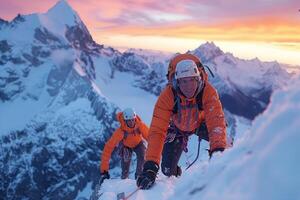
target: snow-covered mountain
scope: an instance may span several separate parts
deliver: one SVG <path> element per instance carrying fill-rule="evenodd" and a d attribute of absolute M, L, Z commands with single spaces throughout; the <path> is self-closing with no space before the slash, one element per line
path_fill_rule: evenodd
<path fill-rule="evenodd" d="M 206 70 L 210 77 L 210 81 L 218 90 L 220 94 L 221 100 L 225 108 L 230 112 L 236 115 L 242 116 L 251 120 L 265 109 L 269 102 L 270 96 L 273 91 L 281 87 L 292 77 L 285 69 L 285 67 L 275 61 L 273 62 L 262 62 L 257 58 L 250 60 L 240 59 L 234 56 L 230 53 L 225 53 L 212 42 L 208 42 L 189 52 L 197 56 L 201 59 L 202 63 L 210 68 L 215 77 L 212 77 L 208 69 Z M 146 91 L 150 91 L 154 94 L 159 94 L 158 90 L 149 89 L 152 88 L 163 88 L 166 82 L 165 75 L 167 71 L 167 67 L 170 60 L 175 55 L 165 54 L 158 51 L 153 51 L 137 49 L 128 49 L 122 56 L 122 58 L 119 63 L 127 63 L 131 64 L 137 60 L 133 56 L 142 58 L 146 65 L 148 64 L 155 71 L 152 71 L 152 79 L 142 79 L 141 87 L 145 87 Z M 153 87 L 152 81 L 153 82 L 161 87 Z M 138 61 L 134 64 L 139 65 L 142 61 Z M 150 82 L 151 87 L 146 87 L 148 82 Z M 158 77 L 154 78 L 154 73 Z"/>
<path fill-rule="evenodd" d="M 1 25 L 0 38 L 0 124 L 1 146 L 0 166 L 1 172 L 0 197 L 6 199 L 75 199 L 79 191 L 91 181 L 95 182 L 99 176 L 99 156 L 105 142 L 117 125 L 115 115 L 119 108 L 104 97 L 95 83 L 96 72 L 93 59 L 98 60 L 103 59 L 107 61 L 111 59 L 115 51 L 110 48 L 105 48 L 95 43 L 80 18 L 65 1 L 60 1 L 45 14 L 34 14 L 25 16 L 19 15 L 13 20 Z M 113 159 L 112 167 L 117 162 Z"/>
<path fill-rule="evenodd" d="M 199 200 L 204 200 L 208 199 L 213 200 L 223 199 L 228 200 L 238 200 L 242 199 L 249 200 L 265 199 L 280 200 L 284 199 L 295 200 L 300 199 L 300 172 L 299 174 L 300 160 L 299 154 L 300 137 L 299 133 L 300 123 L 300 90 L 298 86 L 300 83 L 300 76 L 290 82 L 288 86 L 276 92 L 272 95 L 271 102 L 266 111 L 254 120 L 252 128 L 237 140 L 236 144 L 232 148 L 227 150 L 223 153 L 215 154 L 209 162 L 204 148 L 201 150 L 202 154 L 200 161 L 196 162 L 189 170 L 183 172 L 182 176 L 178 178 L 173 177 L 167 178 L 160 173 L 154 186 L 149 190 L 144 191 L 140 190 L 130 197 L 131 200 L 148 200 L 152 199 L 171 200 L 180 200 L 184 199 Z M 118 193 L 125 192 L 125 196 L 136 190 L 136 184 L 135 180 L 128 179 L 126 180 L 105 180 L 99 191 L 100 199 L 111 200 L 115 200 Z"/>
<path fill-rule="evenodd" d="M 252 120 L 255 116 L 263 111 L 269 103 L 269 99 L 271 94 L 274 90 L 279 88 L 289 80 L 291 76 L 276 62 L 262 62 L 257 59 L 249 60 L 245 60 L 234 57 L 231 53 L 225 53 L 212 43 L 207 43 L 202 45 L 198 48 L 191 52 L 201 58 L 205 65 L 209 66 L 210 68 L 217 77 L 209 79 L 218 90 L 224 107 L 233 114 L 240 115 Z"/>
<path fill-rule="evenodd" d="M 55 108 L 67 105 L 71 102 L 81 97 L 86 97 L 92 89 L 97 92 L 97 86 L 92 84 L 95 79 L 95 67 L 91 56 L 104 57 L 109 57 L 114 53 L 114 49 L 105 49 L 100 45 L 96 44 L 79 17 L 65 1 L 61 1 L 45 14 L 34 14 L 26 16 L 19 15 L 11 22 L 1 27 L 0 38 L 1 63 L 0 86 L 0 100 L 3 102 L 1 108 L 5 109 L 1 114 L 1 122 L 7 126 L 1 126 L 1 133 L 14 128 L 24 127 L 24 123 L 19 125 L 20 122 L 26 122 L 42 110 L 51 107 Z M 9 106 L 19 106 L 19 109 L 13 109 Z M 8 126 L 8 122 L 13 122 L 12 126 Z"/>
<path fill-rule="evenodd" d="M 1 142 L 0 153 L 0 196 L 6 199 L 75 199 L 80 197 L 81 192 L 94 186 L 99 177 L 99 158 L 105 142 L 118 125 L 115 118 L 116 112 L 127 107 L 134 107 L 145 123 L 150 124 L 153 109 L 157 96 L 166 84 L 166 72 L 169 61 L 174 55 L 154 51 L 130 49 L 123 53 L 112 48 L 97 44 L 78 15 L 65 0 L 61 0 L 45 13 L 40 13 L 28 15 L 19 15 L 10 22 L 0 19 L 0 138 Z M 201 58 L 203 62 L 211 68 L 216 77 L 209 80 L 217 87 L 224 105 L 229 128 L 233 136 L 239 128 L 237 118 L 251 120 L 265 109 L 269 102 L 269 98 L 273 90 L 282 87 L 290 76 L 276 63 L 264 63 L 257 60 L 241 60 L 223 52 L 212 43 L 206 43 L 191 52 Z M 117 157 L 113 156 L 111 164 L 112 168 L 117 165 Z"/>

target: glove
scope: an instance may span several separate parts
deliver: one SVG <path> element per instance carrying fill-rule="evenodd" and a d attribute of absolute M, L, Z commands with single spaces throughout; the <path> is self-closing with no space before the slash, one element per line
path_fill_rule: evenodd
<path fill-rule="evenodd" d="M 138 177 L 137 182 L 137 186 L 141 189 L 150 189 L 153 185 L 155 181 L 157 173 L 158 173 L 159 168 L 158 164 L 152 161 L 146 161 L 144 164 L 143 170 L 141 175 Z"/>
<path fill-rule="evenodd" d="M 108 171 L 105 171 L 101 173 L 101 176 L 102 180 L 106 179 L 110 179 L 110 173 L 109 175 Z"/>
<path fill-rule="evenodd" d="M 177 165 L 177 172 L 175 176 L 178 177 L 182 175 L 182 171 L 181 167 Z"/>
<path fill-rule="evenodd" d="M 208 149 L 209 155 L 210 160 L 211 158 L 213 154 L 213 153 L 218 152 L 222 152 L 226 149 L 224 148 L 215 148 L 217 149 L 209 150 Z"/>

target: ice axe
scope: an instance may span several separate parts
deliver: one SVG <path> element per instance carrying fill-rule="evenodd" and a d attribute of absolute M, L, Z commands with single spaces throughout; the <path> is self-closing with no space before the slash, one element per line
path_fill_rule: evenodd
<path fill-rule="evenodd" d="M 127 195 L 129 196 L 125 196 L 125 192 L 118 193 L 117 196 L 117 200 L 127 200 L 138 191 L 140 190 L 140 187 L 138 187 L 138 188 L 129 194 Z"/>

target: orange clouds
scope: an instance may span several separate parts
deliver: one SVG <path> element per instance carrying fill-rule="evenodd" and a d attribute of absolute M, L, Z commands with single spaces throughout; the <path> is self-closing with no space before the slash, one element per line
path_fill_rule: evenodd
<path fill-rule="evenodd" d="M 240 22 L 231 24 L 223 24 L 207 26 L 196 22 L 180 23 L 174 23 L 169 25 L 157 26 L 150 26 L 146 27 L 142 26 L 134 26 L 130 25 L 118 27 L 113 27 L 109 29 L 105 29 L 102 31 L 112 34 L 122 34 L 126 35 L 147 36 L 163 36 L 170 37 L 191 38 L 205 40 L 229 40 L 244 41 L 277 42 L 300 42 L 300 23 L 296 23 L 292 21 L 281 23 L 277 21 L 273 23 L 269 20 L 264 21 L 262 20 L 257 20 L 257 23 Z"/>
<path fill-rule="evenodd" d="M 68 0 L 69 4 L 75 9 L 91 31 L 96 34 L 109 34 L 144 35 L 189 38 L 209 40 L 224 40 L 282 42 L 299 42 L 300 13 L 296 7 L 299 3 L 294 0 L 283 1 L 279 0 L 268 1 L 252 0 L 252 2 L 235 0 L 217 0 L 213 1 L 205 0 L 198 1 L 194 0 L 188 0 L 177 2 L 167 0 L 163 1 L 153 0 L 112 0 L 108 1 L 88 0 L 82 1 L 72 0 Z M 28 13 L 37 12 L 45 12 L 56 3 L 56 0 L 31 0 L 29 5 L 28 0 L 11 0 L 7 2 L 0 1 L 2 7 L 0 10 L 3 18 L 12 18 L 20 12 Z"/>
<path fill-rule="evenodd" d="M 193 41 L 212 41 L 235 42 L 262 43 L 271 43 L 284 48 L 300 52 L 300 23 L 299 0 L 276 0 L 268 1 L 254 0 L 250 1 L 234 0 L 187 0 L 174 2 L 173 0 L 111 0 L 107 1 L 101 0 L 87 0 L 83 1 L 75 0 L 67 0 L 74 10 L 76 10 L 98 43 L 110 45 L 116 45 L 120 43 L 124 46 L 132 47 L 135 42 L 135 37 L 146 38 L 151 38 L 152 44 L 156 37 L 160 44 L 167 37 L 169 42 L 171 37 L 184 46 L 184 39 L 187 43 Z M 0 8 L 1 18 L 7 19 L 11 19 L 19 13 L 45 12 L 56 3 L 56 0 L 9 0 L 11 1 L 0 0 L 1 7 Z M 159 48 L 153 45 L 153 49 Z M 170 50 L 175 48 L 170 46 Z"/>

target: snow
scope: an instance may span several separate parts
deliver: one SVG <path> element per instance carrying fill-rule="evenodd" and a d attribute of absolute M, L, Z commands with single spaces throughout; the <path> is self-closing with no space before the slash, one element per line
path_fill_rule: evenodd
<path fill-rule="evenodd" d="M 65 50 L 59 49 L 55 50 L 54 49 L 51 53 L 51 60 L 54 64 L 59 65 L 65 65 L 65 63 L 73 63 L 77 55 L 76 56 L 76 51 L 75 51 L 72 49 Z"/>
<path fill-rule="evenodd" d="M 284 65 L 281 65 L 275 61 L 271 62 L 262 62 L 257 58 L 249 60 L 241 59 L 235 57 L 230 53 L 225 53 L 221 50 L 212 42 L 210 43 L 208 42 L 191 52 L 200 58 L 204 64 L 209 66 L 216 75 L 220 77 L 222 81 L 220 87 L 224 88 L 224 85 L 226 85 L 230 88 L 237 87 L 246 93 L 249 92 L 255 88 L 261 88 L 263 84 L 264 88 L 270 88 L 275 89 L 279 88 L 283 85 L 290 79 L 290 75 L 288 74 Z"/>
<path fill-rule="evenodd" d="M 152 50 L 138 49 L 132 48 L 130 48 L 126 50 L 125 53 L 135 53 L 135 54 L 140 56 L 146 59 L 147 59 L 147 61 L 151 63 L 154 62 L 163 62 L 168 58 L 172 57 L 174 54 L 175 53 L 160 51 Z"/>
<path fill-rule="evenodd" d="M 73 67 L 80 76 L 86 76 L 86 74 L 84 70 L 83 68 L 82 70 L 82 68 L 79 64 L 78 62 L 74 62 Z"/>
<path fill-rule="evenodd" d="M 49 9 L 47 13 L 39 15 L 39 18 L 43 26 L 47 27 L 50 31 L 63 37 L 66 29 L 66 25 L 68 26 L 72 26 L 76 25 L 81 22 L 81 20 L 77 13 L 75 12 L 65 0 L 60 0 L 50 9 Z"/>
<path fill-rule="evenodd" d="M 73 26 L 82 23 L 82 22 L 79 16 L 70 6 L 65 0 L 61 0 L 45 13 L 38 13 L 27 15 L 20 15 L 26 20 L 23 22 L 19 22 L 1 29 L 0 36 L 1 40 L 8 40 L 13 46 L 17 46 L 19 50 L 26 49 L 28 45 L 34 43 L 34 33 L 36 28 L 44 27 L 51 32 L 61 39 L 67 42 L 65 36 L 66 26 Z M 22 37 L 20 37 L 20 33 L 22 33 Z"/>
<path fill-rule="evenodd" d="M 100 83 L 98 84 L 101 85 L 101 90 L 106 97 L 122 109 L 126 109 L 124 108 L 130 107 L 134 108 L 137 113 L 142 119 L 146 123 L 149 125 L 151 120 L 153 111 L 154 105 L 157 99 L 157 97 L 141 89 L 137 88 L 133 86 L 131 81 L 134 80 L 134 75 L 123 73 L 117 72 L 115 75 L 115 79 L 107 85 Z"/>
<path fill-rule="evenodd" d="M 135 199 L 144 200 L 149 199 L 154 199 L 167 200 L 169 196 L 171 196 L 174 192 L 174 187 L 178 179 L 173 177 L 172 178 L 168 178 L 160 176 L 159 176 L 154 187 L 152 188 L 156 191 L 154 193 L 153 190 L 143 191 L 139 191 L 130 198 Z M 123 192 L 125 192 L 125 196 L 127 196 L 136 189 L 136 182 L 135 180 L 127 179 L 123 180 L 117 179 L 113 179 L 111 180 L 105 180 L 102 185 L 101 188 L 100 194 L 102 194 L 99 199 L 112 200 L 116 200 L 117 198 L 117 194 Z"/>
<path fill-rule="evenodd" d="M 160 174 L 155 186 L 150 190 L 144 191 L 140 190 L 129 199 L 137 199 L 141 200 L 154 199 L 170 199 L 175 200 L 188 199 L 195 200 L 208 199 L 212 200 L 225 199 L 235 200 L 242 199 L 248 200 L 265 199 L 279 200 L 286 199 L 296 200 L 300 198 L 300 175 L 299 171 L 300 165 L 300 137 L 299 133 L 300 125 L 300 90 L 298 86 L 300 83 L 300 76 L 290 82 L 288 86 L 274 93 L 271 99 L 271 102 L 266 111 L 255 119 L 250 130 L 240 136 L 234 146 L 223 153 L 215 153 L 211 160 L 203 160 L 195 164 L 179 178 L 167 178 Z M 102 186 L 100 192 L 104 194 L 99 199 L 116 199 L 116 193 L 123 192 L 127 195 L 136 189 L 135 180 L 106 180 Z M 206 153 L 202 150 L 202 154 Z"/>
<path fill-rule="evenodd" d="M 134 75 L 132 74 L 115 71 L 114 78 L 110 78 L 111 70 L 109 63 L 106 59 L 95 59 L 96 76 L 97 78 L 95 82 L 100 88 L 101 92 L 108 100 L 117 105 L 122 109 L 129 107 L 134 108 L 137 113 L 146 124 L 150 125 L 152 117 L 153 110 L 157 97 L 151 94 L 146 91 L 139 88 L 133 86 L 133 82 L 135 79 Z"/>
<path fill-rule="evenodd" d="M 25 84 L 26 92 L 21 93 L 21 98 L 18 98 L 14 101 L 7 101 L 1 103 L 0 122 L 0 135 L 6 134 L 8 131 L 17 130 L 23 129 L 28 122 L 37 114 L 42 112 L 47 106 L 49 102 L 49 96 L 45 89 L 46 81 L 47 81 L 46 77 L 51 67 L 47 63 L 32 71 L 29 75 L 27 80 L 23 80 L 24 84 Z"/>
<path fill-rule="evenodd" d="M 26 101 L 18 100 L 13 103 L 9 102 L 2 103 L 1 107 L 0 118 L 0 134 L 2 135 L 7 133 L 8 131 L 17 130 L 23 129 L 25 125 L 29 122 L 31 118 L 33 118 L 35 114 L 39 113 L 41 111 L 41 107 L 43 103 L 41 102 L 36 103 L 32 101 L 28 102 Z"/>
<path fill-rule="evenodd" d="M 47 127 L 46 134 L 55 140 L 62 137 L 71 141 L 73 141 L 65 144 L 63 143 L 53 143 L 53 147 L 58 149 L 55 150 L 62 155 L 64 150 L 61 146 L 67 147 L 67 145 L 81 145 L 83 137 L 94 134 L 94 132 L 101 133 L 103 125 L 99 122 L 94 114 L 94 112 L 90 105 L 90 101 L 85 98 L 79 98 L 72 102 L 67 106 L 64 106 L 56 110 L 55 112 L 51 111 L 46 112 L 36 116 L 30 121 L 32 122 L 26 126 L 30 127 L 41 122 L 47 122 Z M 99 137 L 99 141 L 103 140 L 104 134 L 97 134 L 97 137 Z M 70 147 L 70 149 L 74 149 L 75 148 Z M 80 135 L 77 134 L 80 133 Z"/>
<path fill-rule="evenodd" d="M 24 48 L 26 48 L 29 44 L 33 42 L 35 29 L 40 25 L 38 18 L 36 14 L 32 14 L 30 15 L 22 16 L 25 20 L 24 22 L 20 22 L 11 26 L 6 26 L 6 28 L 2 28 L 0 32 L 0 36 L 1 40 L 8 40 L 10 45 L 11 44 L 14 46 L 18 47 L 18 52 Z M 20 37 L 20 33 L 22 33 L 22 37 Z"/>
<path fill-rule="evenodd" d="M 246 132 L 250 129 L 252 124 L 250 120 L 242 117 L 236 117 L 238 116 L 234 117 L 237 119 L 236 129 L 236 133 L 235 138 L 240 139 L 238 138 L 242 138 Z"/>
<path fill-rule="evenodd" d="M 75 25 L 75 22 L 78 21 L 78 22 L 81 21 L 78 15 L 77 14 L 70 6 L 67 2 L 66 0 L 60 0 L 51 8 L 48 11 L 45 15 L 50 19 L 51 19 L 58 24 L 61 24 L 62 22 L 65 24 L 71 25 Z"/>
<path fill-rule="evenodd" d="M 89 195 L 93 192 L 91 188 L 92 184 L 91 182 L 89 183 L 88 183 L 84 189 L 78 193 L 77 197 L 74 199 L 80 200 L 81 198 L 85 199 L 86 197 L 91 196 Z"/>

